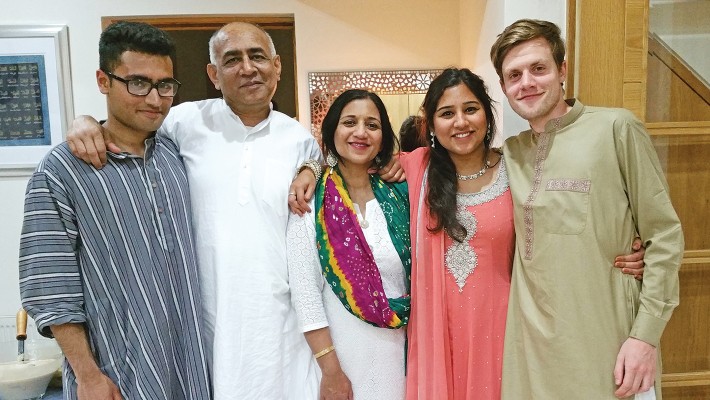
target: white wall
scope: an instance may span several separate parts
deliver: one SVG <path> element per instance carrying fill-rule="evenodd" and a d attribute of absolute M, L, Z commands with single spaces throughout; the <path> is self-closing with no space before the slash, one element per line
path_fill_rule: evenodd
<path fill-rule="evenodd" d="M 504 139 L 529 128 L 528 123 L 514 113 L 506 101 L 499 83 L 499 79 L 490 61 L 490 49 L 500 32 L 507 26 L 521 18 L 530 18 L 547 20 L 556 23 L 562 30 L 564 37 L 566 25 L 566 0 L 500 0 L 496 1 L 478 0 L 460 0 L 461 51 L 461 66 L 467 67 L 482 77 L 488 85 L 489 92 L 497 104 L 496 110 L 499 117 L 498 122 L 498 133 L 494 142 L 494 146 L 501 146 Z"/>
<path fill-rule="evenodd" d="M 24 192 L 27 179 L 22 177 L 18 178 L 0 178 L 0 316 L 14 316 L 20 306 L 19 295 L 17 260 L 22 219 Z"/>
<path fill-rule="evenodd" d="M 705 81 L 706 85 L 710 82 L 710 59 L 705 51 L 698 51 L 698 49 L 707 48 L 710 43 L 710 1 L 681 2 L 666 1 L 652 1 L 649 16 L 649 24 L 651 32 L 658 34 L 661 40 L 669 46 Z"/>
<path fill-rule="evenodd" d="M 69 33 L 73 96 L 75 113 L 105 117 L 105 100 L 96 88 L 94 73 L 98 65 L 97 45 L 101 29 L 101 16 L 187 14 L 295 14 L 299 99 L 299 112 L 303 125 L 309 126 L 309 99 L 307 91 L 307 73 L 313 71 L 379 69 L 437 68 L 459 63 L 458 0 L 441 0 L 434 2 L 423 0 L 409 0 L 405 8 L 398 0 L 262 0 L 256 1 L 234 0 L 215 0 L 207 2 L 180 0 L 157 0 L 150 2 L 132 0 L 116 1 L 76 0 L 69 2 L 49 0 L 35 0 L 7 7 L 0 14 L 0 25 L 27 24 L 67 24 Z M 20 304 L 19 298 L 17 260 L 24 192 L 27 178 L 0 178 L 0 316 L 14 315 Z"/>
<path fill-rule="evenodd" d="M 497 100 L 505 103 L 488 58 L 488 52 L 497 34 L 509 23 L 524 16 L 548 19 L 565 26 L 565 0 L 411 0 L 404 2 L 397 0 L 216 0 L 205 2 L 182 0 L 156 0 L 152 2 L 129 0 L 118 2 L 87 0 L 60 1 L 50 0 L 34 0 L 7 7 L 0 16 L 0 25 L 27 24 L 67 24 L 69 31 L 73 100 L 75 113 L 105 117 L 105 101 L 95 87 L 94 72 L 98 65 L 97 44 L 101 28 L 101 16 L 188 14 L 294 14 L 296 31 L 299 112 L 303 126 L 309 126 L 307 73 L 315 71 L 379 69 L 441 68 L 453 65 L 466 66 L 483 75 Z M 20 305 L 18 284 L 17 258 L 24 192 L 27 177 L 0 177 L 0 316 L 13 316 Z M 506 113 L 505 133 L 512 134 L 525 128 L 509 127 Z"/>
<path fill-rule="evenodd" d="M 497 117 L 498 131 L 494 139 L 493 146 L 500 147 L 505 137 L 510 136 L 509 131 L 503 129 L 506 121 L 503 120 L 503 106 L 505 99 L 499 84 L 497 75 L 490 60 L 490 49 L 497 36 L 505 28 L 505 1 L 467 0 L 461 0 L 461 34 L 462 38 L 461 57 L 461 66 L 469 68 L 484 79 L 487 85 L 489 93 L 496 102 L 495 108 Z"/>

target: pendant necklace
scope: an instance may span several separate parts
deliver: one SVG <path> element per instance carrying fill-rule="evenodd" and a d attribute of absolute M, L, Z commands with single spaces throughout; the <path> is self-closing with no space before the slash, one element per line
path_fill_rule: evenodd
<path fill-rule="evenodd" d="M 456 173 L 457 179 L 460 180 L 464 181 L 469 180 L 474 180 L 484 175 L 486 171 L 490 168 L 490 164 L 488 160 L 486 159 L 484 163 L 483 168 L 479 171 L 473 174 L 469 175 L 463 175 Z"/>

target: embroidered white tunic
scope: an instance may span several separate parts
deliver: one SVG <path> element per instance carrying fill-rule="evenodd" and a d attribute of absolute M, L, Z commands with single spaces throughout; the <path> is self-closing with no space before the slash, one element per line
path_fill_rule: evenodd
<path fill-rule="evenodd" d="M 297 312 L 302 331 L 306 332 L 328 326 L 343 370 L 351 382 L 355 399 L 362 400 L 386 399 L 391 400 L 404 399 L 405 387 L 405 329 L 384 329 L 367 324 L 348 312 L 324 280 L 316 246 L 315 225 L 315 212 L 301 217 L 292 213 L 288 225 L 288 262 L 293 302 Z M 372 251 L 382 279 L 383 288 L 388 297 L 400 297 L 406 290 L 403 265 L 390 238 L 385 217 L 377 201 L 373 199 L 366 204 L 366 224 L 361 224 L 365 238 Z M 311 200 L 311 210 L 315 206 Z"/>
<path fill-rule="evenodd" d="M 281 113 L 272 111 L 268 118 L 254 127 L 246 127 L 221 98 L 185 103 L 172 109 L 159 132 L 173 139 L 183 156 L 188 175 L 192 200 L 197 251 L 200 271 L 208 352 L 211 356 L 215 399 L 315 399 L 318 391 L 317 367 L 298 325 L 291 303 L 286 258 L 286 229 L 288 218 L 287 198 L 289 186 L 297 168 L 304 160 L 321 158 L 317 142 L 298 122 Z"/>

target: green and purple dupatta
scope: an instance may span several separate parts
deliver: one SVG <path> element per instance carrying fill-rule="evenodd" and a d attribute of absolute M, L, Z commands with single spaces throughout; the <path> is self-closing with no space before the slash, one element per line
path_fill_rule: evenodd
<path fill-rule="evenodd" d="M 315 196 L 316 228 L 317 247 L 324 277 L 333 291 L 348 311 L 360 319 L 374 326 L 396 329 L 407 324 L 410 311 L 410 291 L 411 249 L 409 223 L 409 202 L 406 183 L 386 183 L 376 175 L 371 175 L 370 180 L 374 194 L 387 220 L 388 232 L 403 265 L 406 285 L 406 294 L 398 298 L 387 298 L 384 292 L 380 273 L 368 244 L 358 221 L 357 216 L 343 180 L 336 167 L 327 169 L 317 186 Z"/>

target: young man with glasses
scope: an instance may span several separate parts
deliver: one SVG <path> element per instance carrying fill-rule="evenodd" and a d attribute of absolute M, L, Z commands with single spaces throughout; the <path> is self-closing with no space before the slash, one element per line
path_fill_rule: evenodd
<path fill-rule="evenodd" d="M 118 22 L 103 31 L 99 44 L 100 68 L 96 73 L 99 90 L 107 97 L 108 117 L 103 126 L 121 152 L 108 153 L 108 165 L 99 170 L 73 156 L 65 142 L 57 146 L 41 162 L 28 184 L 20 254 L 20 287 L 24 306 L 36 322 L 40 333 L 56 338 L 66 357 L 64 372 L 64 399 L 210 399 L 211 393 L 202 335 L 200 291 L 191 223 L 191 209 L 186 172 L 175 144 L 166 138 L 154 135 L 168 112 L 180 85 L 173 77 L 174 44 L 163 31 L 142 23 Z"/>
<path fill-rule="evenodd" d="M 286 228 L 288 221 L 288 188 L 295 172 L 305 160 L 321 158 L 318 143 L 302 125 L 288 116 L 272 109 L 271 104 L 281 73 L 281 62 L 271 38 L 261 27 L 243 22 L 234 22 L 221 27 L 209 41 L 210 62 L 207 66 L 208 76 L 223 97 L 183 103 L 173 108 L 158 131 L 158 137 L 171 138 L 177 145 L 185 161 L 192 199 L 197 253 L 199 259 L 206 347 L 211 367 L 215 399 L 301 400 L 318 398 L 318 367 L 299 327 L 291 300 L 286 255 Z M 76 155 L 98 167 L 102 166 L 106 148 L 112 149 L 116 143 L 106 128 L 102 129 L 90 118 L 80 118 L 66 136 Z"/>

